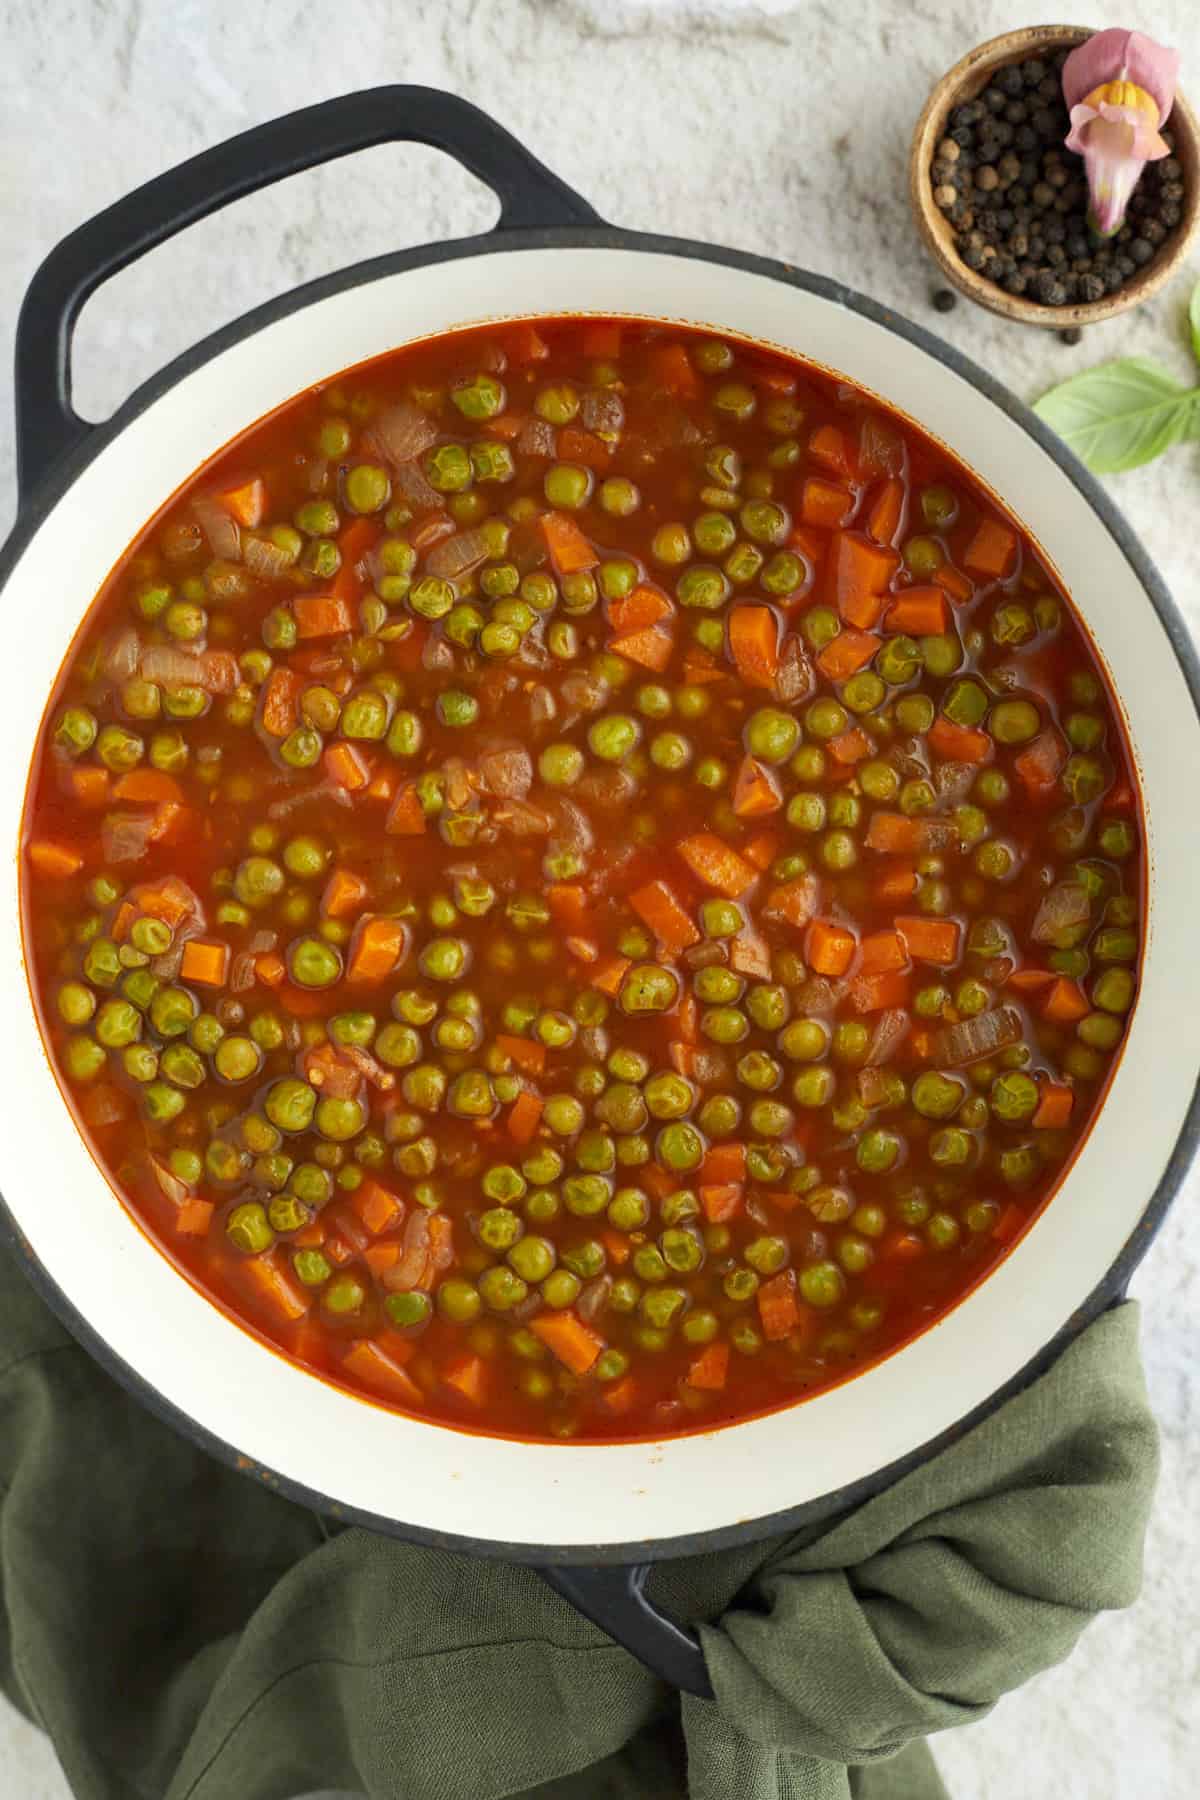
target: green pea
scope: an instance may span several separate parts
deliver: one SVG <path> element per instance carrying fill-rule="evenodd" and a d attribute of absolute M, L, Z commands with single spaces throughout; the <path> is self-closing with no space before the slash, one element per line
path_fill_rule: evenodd
<path fill-rule="evenodd" d="M 289 1077 L 275 1082 L 270 1089 L 263 1104 L 268 1120 L 281 1131 L 295 1133 L 307 1130 L 312 1123 L 317 1104 L 317 1095 L 307 1082 Z M 220 1050 L 225 1049 L 228 1044 L 239 1040 L 226 1040 Z"/>
<path fill-rule="evenodd" d="M 586 504 L 591 494 L 594 479 L 590 470 L 580 465 L 557 463 L 548 469 L 544 478 L 543 489 L 546 499 L 552 506 L 569 510 L 577 510 Z"/>
<path fill-rule="evenodd" d="M 1037 707 L 1030 702 L 1021 700 L 1006 700 L 993 707 L 989 721 L 989 729 L 997 742 L 1008 745 L 1024 744 L 1035 737 L 1041 729 L 1041 718 Z"/>
<path fill-rule="evenodd" d="M 588 729 L 587 740 L 591 752 L 602 760 L 614 763 L 624 761 L 639 744 L 642 729 L 638 720 L 626 714 L 609 714 L 596 719 Z"/>
<path fill-rule="evenodd" d="M 929 1119 L 946 1119 L 952 1117 L 961 1105 L 965 1094 L 965 1087 L 953 1078 L 934 1071 L 921 1072 L 913 1084 L 910 1097 L 916 1112 Z"/>
<path fill-rule="evenodd" d="M 758 709 L 751 714 L 744 729 L 744 740 L 747 750 L 753 755 L 770 764 L 782 764 L 792 755 L 800 739 L 800 727 L 792 714 L 770 707 Z"/>
<path fill-rule="evenodd" d="M 455 1276 L 443 1282 L 437 1291 L 436 1299 L 438 1308 L 443 1316 L 455 1323 L 468 1323 L 478 1317 L 483 1304 L 480 1294 L 470 1281 Z"/>
<path fill-rule="evenodd" d="M 847 712 L 837 701 L 830 698 L 820 698 L 811 703 L 805 715 L 805 728 L 813 738 L 824 740 L 835 738 L 845 731 L 849 722 Z"/>
<path fill-rule="evenodd" d="M 836 1078 L 828 1067 L 821 1065 L 801 1069 L 792 1080 L 792 1096 L 799 1105 L 812 1109 L 823 1107 L 831 1102 L 836 1088 Z"/>
<path fill-rule="evenodd" d="M 652 963 L 635 963 L 624 975 L 618 998 L 618 1004 L 623 1012 L 630 1014 L 666 1012 L 674 1003 L 679 993 L 679 980 L 672 969 Z"/>
<path fill-rule="evenodd" d="M 1102 972 L 1093 983 L 1091 993 L 1093 1004 L 1104 1012 L 1122 1014 L 1128 1012 L 1133 1002 L 1136 981 L 1131 971 L 1121 967 L 1111 967 Z"/>
<path fill-rule="evenodd" d="M 845 1290 L 843 1273 L 834 1262 L 820 1261 L 809 1265 L 800 1271 L 798 1281 L 801 1296 L 805 1303 L 820 1309 L 827 1309 L 837 1305 L 842 1298 Z"/>
<path fill-rule="evenodd" d="M 79 982 L 67 981 L 59 988 L 56 998 L 57 1009 L 63 1021 L 69 1025 L 78 1027 L 87 1024 L 96 1010 L 96 998 L 89 988 Z"/>
<path fill-rule="evenodd" d="M 931 1135 L 928 1144 L 929 1155 L 937 1165 L 947 1167 L 960 1166 L 968 1162 L 971 1152 L 972 1140 L 966 1131 L 956 1127 L 949 1127 Z"/>
<path fill-rule="evenodd" d="M 633 482 L 623 477 L 609 477 L 601 485 L 598 498 L 601 509 L 610 516 L 625 517 L 636 512 L 640 503 L 639 491 Z"/>
<path fill-rule="evenodd" d="M 556 1310 L 561 1310 L 572 1305 L 580 1293 L 582 1285 L 580 1279 L 567 1268 L 556 1268 L 540 1284 L 540 1292 L 546 1304 Z"/>

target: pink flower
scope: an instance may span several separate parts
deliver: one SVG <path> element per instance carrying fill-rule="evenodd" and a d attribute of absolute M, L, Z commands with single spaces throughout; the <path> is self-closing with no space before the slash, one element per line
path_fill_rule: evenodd
<path fill-rule="evenodd" d="M 1173 104 L 1180 60 L 1178 52 L 1161 46 L 1142 34 L 1115 28 L 1096 33 L 1072 52 L 1062 70 L 1062 86 L 1072 125 L 1065 146 L 1084 157 L 1091 198 L 1091 220 L 1101 236 L 1110 236 L 1121 227 L 1130 197 L 1147 161 L 1167 156 L 1170 149 L 1159 134 Z"/>

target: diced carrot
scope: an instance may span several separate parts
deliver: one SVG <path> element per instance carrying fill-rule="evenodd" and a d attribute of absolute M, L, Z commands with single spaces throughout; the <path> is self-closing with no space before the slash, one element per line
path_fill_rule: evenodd
<path fill-rule="evenodd" d="M 369 1339 L 360 1339 L 353 1344 L 342 1359 L 342 1368 L 365 1386 L 389 1398 L 410 1405 L 419 1404 L 423 1398 L 422 1391 L 406 1370 L 376 1343 Z"/>
<path fill-rule="evenodd" d="M 1028 1218 L 1023 1208 L 1014 1202 L 1008 1202 L 993 1228 L 991 1235 L 993 1240 L 1002 1244 L 1010 1242 L 1019 1233 Z"/>
<path fill-rule="evenodd" d="M 349 1202 L 367 1230 L 374 1236 L 379 1236 L 400 1222 L 406 1213 L 403 1201 L 368 1174 L 350 1191 Z"/>
<path fill-rule="evenodd" d="M 614 998 L 618 994 L 625 973 L 631 965 L 630 959 L 619 956 L 602 957 L 594 966 L 589 979 L 589 985 Z"/>
<path fill-rule="evenodd" d="M 1013 971 L 1009 976 L 1006 984 L 1019 992 L 1030 993 L 1036 992 L 1051 985 L 1056 978 L 1052 971 L 1033 968 L 1028 968 Z"/>
<path fill-rule="evenodd" d="M 302 640 L 332 636 L 350 632 L 353 628 L 353 617 L 348 603 L 342 596 L 313 594 L 294 597 L 292 607 L 298 638 Z"/>
<path fill-rule="evenodd" d="M 871 818 L 865 838 L 866 845 L 870 848 L 886 852 L 905 853 L 917 851 L 923 848 L 925 835 L 922 821 L 918 818 L 884 811 L 876 811 Z"/>
<path fill-rule="evenodd" d="M 246 1286 L 261 1300 L 286 1320 L 295 1320 L 307 1313 L 311 1304 L 311 1296 L 294 1277 L 278 1251 L 271 1251 L 245 1260 L 240 1266 L 239 1272 Z"/>
<path fill-rule="evenodd" d="M 63 880 L 75 874 L 84 866 L 85 857 L 77 847 L 46 839 L 32 841 L 28 848 L 29 861 L 37 873 L 52 879 Z"/>
<path fill-rule="evenodd" d="M 328 591 L 330 596 L 348 607 L 355 607 L 359 603 L 366 582 L 360 571 L 362 560 L 379 535 L 378 521 L 369 515 L 353 519 L 338 538 L 338 547 L 341 558 L 340 566 L 329 584 Z"/>
<path fill-rule="evenodd" d="M 273 669 L 263 687 L 260 719 L 263 729 L 271 736 L 278 739 L 286 738 L 296 726 L 299 716 L 298 702 L 301 689 L 301 680 L 297 673 L 289 667 L 280 666 Z"/>
<path fill-rule="evenodd" d="M 908 1049 L 913 1059 L 917 1061 L 927 1061 L 932 1054 L 933 1044 L 933 1032 L 928 1028 L 919 1026 L 912 1030 L 908 1039 Z"/>
<path fill-rule="evenodd" d="M 369 892 L 368 885 L 362 877 L 352 871 L 338 867 L 330 876 L 321 896 L 321 911 L 329 918 L 343 918 L 359 911 L 366 902 Z"/>
<path fill-rule="evenodd" d="M 857 458 L 854 446 L 845 432 L 831 424 L 822 424 L 814 429 L 809 438 L 809 451 L 814 458 L 835 473 L 849 479 L 855 475 L 857 467 Z"/>
<path fill-rule="evenodd" d="M 256 980 L 269 987 L 277 987 L 284 981 L 286 974 L 286 965 L 283 958 L 275 951 L 259 953 L 255 959 L 254 967 Z"/>
<path fill-rule="evenodd" d="M 636 1402 L 638 1389 L 635 1377 L 627 1375 L 618 1381 L 604 1386 L 598 1396 L 598 1404 L 611 1415 L 620 1416 L 629 1412 Z"/>
<path fill-rule="evenodd" d="M 768 980 L 771 973 L 771 956 L 769 947 L 765 939 L 747 928 L 730 941 L 730 967 L 737 973 L 755 980 Z"/>
<path fill-rule="evenodd" d="M 360 920 L 352 937 L 346 971 L 347 981 L 362 983 L 377 983 L 387 979 L 396 970 L 403 958 L 408 944 L 408 929 L 401 919 L 374 914 Z"/>
<path fill-rule="evenodd" d="M 779 853 L 782 845 L 782 839 L 777 833 L 766 832 L 757 836 L 747 844 L 743 846 L 742 853 L 755 868 L 761 871 L 768 869 Z"/>
<path fill-rule="evenodd" d="M 817 974 L 835 977 L 845 974 L 853 961 L 856 949 L 856 940 L 852 931 L 829 920 L 814 919 L 809 929 L 805 947 L 805 958 L 810 968 Z"/>
<path fill-rule="evenodd" d="M 559 458 L 597 470 L 604 470 L 609 466 L 613 453 L 610 445 L 590 431 L 571 426 L 559 431 L 557 450 Z"/>
<path fill-rule="evenodd" d="M 1122 777 L 1117 780 L 1104 797 L 1105 810 L 1128 811 L 1133 809 L 1135 798 L 1133 786 L 1127 778 Z"/>
<path fill-rule="evenodd" d="M 156 805 L 164 802 L 183 803 L 184 796 L 179 784 L 172 776 L 154 768 L 132 770 L 121 776 L 114 786 L 112 796 L 115 801 L 124 801 L 136 804 Z"/>
<path fill-rule="evenodd" d="M 369 1245 L 362 1252 L 363 1259 L 373 1276 L 379 1280 L 400 1261 L 403 1251 L 403 1245 L 398 1241 L 392 1240 Z M 292 1241 L 299 1242 L 298 1233 Z"/>
<path fill-rule="evenodd" d="M 230 949 L 226 942 L 191 939 L 184 944 L 179 973 L 181 981 L 217 988 L 224 986 L 230 961 Z"/>
<path fill-rule="evenodd" d="M 655 878 L 629 893 L 629 904 L 665 948 L 672 953 L 677 953 L 698 942 L 701 935 L 692 918 L 665 881 Z"/>
<path fill-rule="evenodd" d="M 175 1228 L 178 1234 L 187 1236 L 204 1237 L 208 1232 L 215 1208 L 212 1203 L 199 1199 L 190 1199 L 180 1206 L 175 1217 Z"/>
<path fill-rule="evenodd" d="M 748 754 L 740 764 L 733 791 L 733 809 L 738 818 L 751 818 L 764 816 L 779 810 L 783 803 L 777 778 L 771 770 Z"/>
<path fill-rule="evenodd" d="M 533 1138 L 541 1119 L 543 1108 L 543 1100 L 529 1090 L 523 1090 L 512 1104 L 506 1119 L 506 1127 L 511 1140 L 517 1144 L 527 1143 Z"/>
<path fill-rule="evenodd" d="M 872 975 L 906 967 L 908 955 L 903 941 L 895 930 L 881 930 L 863 937 L 861 941 L 861 969 L 864 974 Z"/>
<path fill-rule="evenodd" d="M 781 917 L 797 928 L 803 928 L 814 918 L 820 894 L 819 881 L 812 875 L 807 873 L 769 890 L 763 911 L 768 915 Z"/>
<path fill-rule="evenodd" d="M 482 1407 L 487 1397 L 488 1381 L 488 1369 L 483 1359 L 477 1355 L 464 1353 L 453 1358 L 441 1368 L 441 1381 L 449 1387 L 474 1407 Z"/>
<path fill-rule="evenodd" d="M 70 766 L 69 781 L 73 798 L 81 808 L 100 810 L 109 803 L 111 777 L 108 770 L 102 767 L 84 764 Z"/>
<path fill-rule="evenodd" d="M 512 1060 L 523 1073 L 536 1077 L 544 1071 L 546 1060 L 546 1047 L 538 1041 L 513 1034 L 498 1034 L 496 1040 L 497 1048 L 506 1056 Z"/>
<path fill-rule="evenodd" d="M 1028 795 L 1035 799 L 1045 799 L 1050 796 L 1067 761 L 1067 752 L 1062 738 L 1054 729 L 1047 729 L 1015 758 L 1014 768 Z"/>
<path fill-rule="evenodd" d="M 886 604 L 885 591 L 900 562 L 899 554 L 890 547 L 875 544 L 863 535 L 846 530 L 833 533 L 825 574 L 827 599 L 846 623 L 865 631 L 873 630 Z"/>
<path fill-rule="evenodd" d="M 992 740 L 986 731 L 956 724 L 944 715 L 938 715 L 927 734 L 927 742 L 936 755 L 942 759 L 977 764 L 986 761 L 992 751 Z"/>
<path fill-rule="evenodd" d="M 276 990 L 280 1005 L 294 1017 L 315 1017 L 325 1011 L 327 1004 L 327 997 L 321 991 L 303 988 L 286 980 Z"/>
<path fill-rule="evenodd" d="M 371 766 L 365 754 L 357 745 L 344 741 L 338 741 L 327 747 L 323 754 L 323 765 L 329 781 L 351 792 L 357 791 L 367 786 L 370 779 Z"/>
<path fill-rule="evenodd" d="M 395 835 L 420 835 L 426 833 L 427 823 L 415 782 L 405 782 L 397 791 L 385 821 L 385 832 Z"/>
<path fill-rule="evenodd" d="M 292 1245 L 302 1248 L 320 1247 L 325 1242 L 326 1228 L 324 1221 L 318 1216 L 292 1235 L 290 1241 Z"/>
<path fill-rule="evenodd" d="M 670 634 L 662 629 L 652 628 L 611 639 L 607 647 L 613 653 L 624 657 L 628 660 L 657 673 L 663 672 L 670 663 L 674 649 L 674 643 Z"/>
<path fill-rule="evenodd" d="M 253 478 L 241 486 L 222 493 L 219 498 L 222 505 L 240 525 L 253 529 L 261 525 L 267 515 L 269 499 L 265 482 L 260 478 Z"/>
<path fill-rule="evenodd" d="M 696 372 L 682 344 L 670 344 L 653 349 L 648 359 L 650 376 L 655 385 L 664 391 L 686 398 L 694 397 L 699 392 L 699 384 Z"/>
<path fill-rule="evenodd" d="M 952 966 L 959 956 L 961 927 L 956 920 L 927 916 L 897 916 L 895 925 L 912 959 L 945 967 Z"/>
<path fill-rule="evenodd" d="M 957 604 L 961 604 L 974 594 L 974 585 L 968 577 L 951 564 L 943 562 L 934 573 L 933 580 Z"/>
<path fill-rule="evenodd" d="M 869 975 L 859 975 L 850 983 L 849 996 L 850 1003 L 855 1010 L 864 1014 L 904 1008 L 908 1005 L 911 984 L 909 975 L 901 970 Z"/>
<path fill-rule="evenodd" d="M 550 512 L 540 516 L 538 522 L 553 566 L 558 576 L 591 569 L 599 562 L 599 556 L 591 542 L 568 514 Z"/>
<path fill-rule="evenodd" d="M 905 491 L 903 482 L 895 477 L 882 480 L 871 497 L 865 520 L 867 534 L 876 542 L 882 544 L 892 544 L 898 532 L 902 515 Z"/>
<path fill-rule="evenodd" d="M 1016 532 L 996 519 L 982 519 L 965 552 L 964 561 L 966 568 L 989 577 L 1002 578 L 1008 571 L 1017 546 Z"/>
<path fill-rule="evenodd" d="M 1039 1102 L 1032 1119 L 1033 1127 L 1041 1129 L 1062 1129 L 1069 1123 L 1074 1104 L 1074 1092 L 1069 1086 L 1046 1081 L 1041 1085 Z"/>
<path fill-rule="evenodd" d="M 699 1168 L 698 1179 L 703 1184 L 714 1184 L 743 1183 L 746 1177 L 746 1148 L 743 1142 L 728 1142 L 713 1145 L 706 1151 Z"/>
<path fill-rule="evenodd" d="M 872 741 L 860 727 L 853 727 L 829 741 L 827 748 L 835 761 L 845 766 L 852 766 L 870 755 L 874 746 Z"/>
<path fill-rule="evenodd" d="M 390 803 L 394 796 L 398 786 L 398 780 L 394 772 L 382 767 L 374 773 L 364 792 L 366 799 Z"/>
<path fill-rule="evenodd" d="M 828 549 L 829 537 L 825 530 L 794 521 L 788 537 L 788 546 L 799 554 L 807 564 L 811 571 L 820 568 Z"/>
<path fill-rule="evenodd" d="M 897 860 L 881 870 L 874 883 L 874 895 L 882 902 L 896 904 L 910 897 L 917 891 L 917 877 L 915 867 L 911 862 Z"/>
<path fill-rule="evenodd" d="M 802 1201 L 802 1196 L 789 1190 L 773 1190 L 764 1196 L 765 1200 L 772 1206 L 785 1213 L 790 1213 L 798 1208 Z"/>
<path fill-rule="evenodd" d="M 628 1236 L 622 1232 L 606 1230 L 600 1233 L 600 1238 L 610 1262 L 618 1266 L 623 1266 L 630 1258 L 633 1247 Z"/>
<path fill-rule="evenodd" d="M 190 818 L 190 810 L 173 800 L 157 803 L 147 835 L 148 842 L 174 844 L 182 840 L 186 821 Z"/>
<path fill-rule="evenodd" d="M 535 1315 L 529 1322 L 529 1328 L 572 1374 L 582 1376 L 591 1369 L 604 1347 L 604 1340 L 569 1309 Z"/>
<path fill-rule="evenodd" d="M 586 890 L 577 883 L 555 882 L 546 887 L 546 896 L 552 915 L 559 924 L 577 931 L 584 929 L 589 922 L 589 904 Z"/>
<path fill-rule="evenodd" d="M 757 877 L 756 871 L 735 851 L 714 834 L 705 832 L 681 840 L 676 847 L 678 854 L 696 877 L 726 897 L 736 899 L 749 888 Z"/>
<path fill-rule="evenodd" d="M 942 590 L 933 586 L 915 586 L 899 593 L 889 606 L 884 618 L 883 629 L 889 633 L 907 633 L 917 636 L 931 636 L 943 634 L 948 630 L 949 614 L 947 598 Z"/>
<path fill-rule="evenodd" d="M 1087 997 L 1077 982 L 1060 976 L 1054 982 L 1041 1006 L 1042 1015 L 1047 1019 L 1059 1023 L 1070 1023 L 1079 1020 L 1091 1010 Z"/>
<path fill-rule="evenodd" d="M 623 635 L 644 629 L 673 614 L 674 608 L 669 598 L 658 588 L 642 582 L 628 594 L 617 598 L 609 603 L 608 616 L 614 632 Z"/>
<path fill-rule="evenodd" d="M 923 1239 L 915 1232 L 899 1230 L 891 1233 L 884 1238 L 881 1248 L 883 1257 L 889 1260 L 901 1262 L 917 1260 L 925 1254 L 926 1247 Z"/>
<path fill-rule="evenodd" d="M 846 525 L 853 514 L 855 503 L 853 494 L 845 487 L 820 476 L 808 476 L 802 484 L 800 503 L 800 515 L 804 523 L 822 529 L 835 529 Z"/>
<path fill-rule="evenodd" d="M 328 1232 L 321 1247 L 327 1258 L 337 1266 L 341 1266 L 350 1261 L 355 1253 L 352 1245 L 336 1232 Z"/>
<path fill-rule="evenodd" d="M 711 1223 L 723 1223 L 739 1215 L 743 1209 L 744 1189 L 740 1182 L 711 1183 L 699 1186 L 700 1204 L 707 1220 Z"/>
<path fill-rule="evenodd" d="M 114 918 L 111 930 L 111 936 L 116 943 L 121 944 L 127 940 L 133 923 L 140 916 L 138 906 L 128 900 L 123 900 Z"/>
<path fill-rule="evenodd" d="M 532 323 L 523 322 L 508 329 L 505 334 L 505 345 L 510 359 L 515 363 L 522 364 L 545 360 L 550 354 L 549 347 L 542 335 Z"/>
<path fill-rule="evenodd" d="M 726 1384 L 730 1352 L 729 1342 L 715 1341 L 690 1362 L 686 1378 L 687 1384 L 693 1388 L 704 1391 L 720 1391 Z"/>
<path fill-rule="evenodd" d="M 584 324 L 581 339 L 581 350 L 586 357 L 606 360 L 618 357 L 621 341 L 621 327 L 618 322 L 606 321 L 589 321 Z"/>
<path fill-rule="evenodd" d="M 779 669 L 779 638 L 777 617 L 768 606 L 756 604 L 736 604 L 730 611 L 728 618 L 728 638 L 730 654 L 744 682 L 751 687 L 772 689 Z"/>
<path fill-rule="evenodd" d="M 869 663 L 880 646 L 881 638 L 873 632 L 847 629 L 842 631 L 823 648 L 816 658 L 820 670 L 831 681 L 844 681 Z"/>
<path fill-rule="evenodd" d="M 728 670 L 708 652 L 696 646 L 689 646 L 684 655 L 684 674 L 686 681 L 693 685 L 706 685 L 728 679 Z"/>
<path fill-rule="evenodd" d="M 796 1292 L 796 1271 L 788 1267 L 761 1285 L 756 1296 L 764 1336 L 769 1342 L 781 1341 L 789 1336 L 800 1322 L 801 1314 Z"/>

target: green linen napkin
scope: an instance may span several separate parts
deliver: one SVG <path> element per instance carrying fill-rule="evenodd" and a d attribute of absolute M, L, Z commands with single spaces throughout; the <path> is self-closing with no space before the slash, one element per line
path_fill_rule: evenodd
<path fill-rule="evenodd" d="M 650 1579 L 656 1600 L 700 1625 L 716 1702 L 680 1699 L 525 1568 L 407 1545 L 354 1528 L 334 1534 L 313 1514 L 213 1461 L 148 1415 L 77 1346 L 24 1281 L 15 1256 L 0 1252 L 0 1685 L 51 1737 L 77 1800 L 285 1800 L 323 1786 L 363 1790 L 377 1800 L 844 1800 L 946 1800 L 924 1736 L 982 1716 L 1000 1695 L 1065 1656 L 1092 1615 L 1134 1599 L 1158 1451 L 1137 1353 L 1137 1307 L 1125 1303 L 1091 1325 L 1040 1380 L 927 1464 L 840 1519 L 748 1547 L 661 1565 Z"/>

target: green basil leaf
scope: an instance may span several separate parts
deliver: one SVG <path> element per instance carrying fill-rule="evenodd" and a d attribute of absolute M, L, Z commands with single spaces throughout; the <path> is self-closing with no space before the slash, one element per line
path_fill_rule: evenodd
<path fill-rule="evenodd" d="M 1191 334 L 1192 347 L 1196 358 L 1200 361 L 1200 281 L 1198 281 L 1192 293 L 1188 314 Z"/>
<path fill-rule="evenodd" d="M 1072 378 L 1043 395 L 1033 409 L 1095 473 L 1107 473 L 1131 469 L 1152 460 L 1172 444 L 1200 433 L 1200 389 L 1188 389 L 1156 364 L 1133 357 L 1102 365 Z"/>

